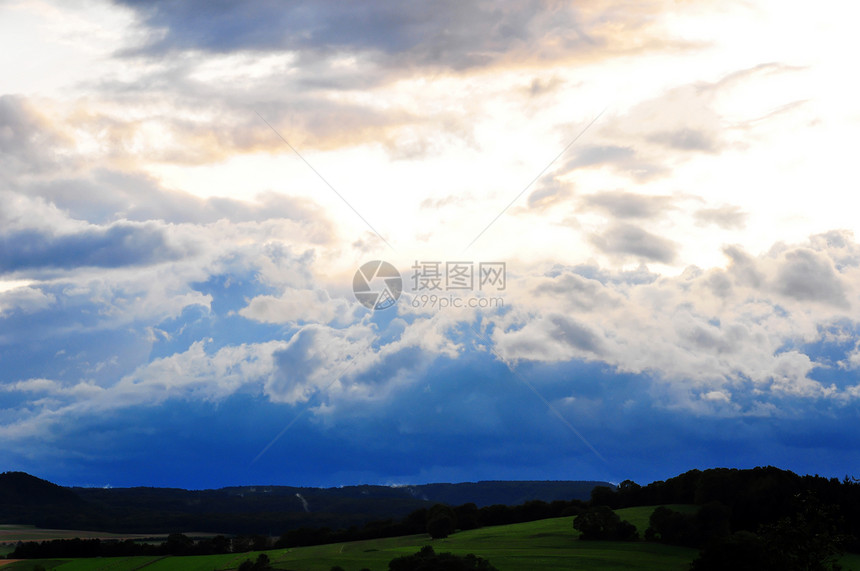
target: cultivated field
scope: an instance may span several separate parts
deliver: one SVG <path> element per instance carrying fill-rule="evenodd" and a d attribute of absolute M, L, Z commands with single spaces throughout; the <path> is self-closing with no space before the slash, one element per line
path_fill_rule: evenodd
<path fill-rule="evenodd" d="M 88 539 L 92 538 L 111 539 L 151 539 L 162 540 L 166 538 L 168 534 L 121 534 L 98 531 L 68 530 L 46 529 L 23 525 L 10 525 L 0 524 L 0 543 L 5 543 L 23 541 L 43 541 L 55 539 L 68 539 L 77 538 Z M 189 536 L 198 537 L 211 536 L 215 534 L 188 534 Z"/>

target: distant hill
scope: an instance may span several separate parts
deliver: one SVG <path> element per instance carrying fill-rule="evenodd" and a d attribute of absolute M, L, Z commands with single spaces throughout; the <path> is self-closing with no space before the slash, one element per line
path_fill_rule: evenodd
<path fill-rule="evenodd" d="M 336 529 L 378 520 L 401 518 L 413 511 L 439 503 L 458 505 L 474 503 L 480 507 L 496 504 L 515 505 L 531 500 L 587 500 L 593 488 L 611 484 L 594 481 L 494 481 L 452 484 L 430 484 L 411 486 L 349 486 L 334 488 L 318 488 L 279 486 L 247 486 L 197 491 L 172 488 L 137 487 L 133 488 L 65 488 L 20 472 L 0 474 L 0 523 L 18 523 L 65 529 L 93 529 L 115 532 L 162 533 L 189 531 L 278 534 L 300 527 L 328 527 Z"/>
<path fill-rule="evenodd" d="M 5 472 L 0 475 L 0 523 L 28 523 L 43 522 L 45 515 L 55 511 L 66 513 L 83 513 L 88 507 L 84 501 L 72 490 L 22 472 Z"/>
<path fill-rule="evenodd" d="M 546 501 L 579 499 L 584 501 L 589 499 L 591 491 L 598 486 L 615 487 L 606 482 L 592 481 L 481 481 L 483 482 L 450 484 L 443 483 L 409 487 L 417 494 L 434 502 L 458 505 L 471 502 L 481 507 L 495 504 L 518 505 L 534 499 Z"/>
<path fill-rule="evenodd" d="M 5 472 L 0 475 L 0 504 L 7 506 L 33 506 L 63 504 L 81 502 L 80 498 L 70 489 L 49 482 L 23 472 Z"/>

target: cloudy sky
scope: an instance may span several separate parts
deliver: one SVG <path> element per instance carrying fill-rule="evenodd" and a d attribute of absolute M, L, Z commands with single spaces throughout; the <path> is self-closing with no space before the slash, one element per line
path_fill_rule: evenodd
<path fill-rule="evenodd" d="M 857 15 L 844 1 L 824 0 L 810 6 L 773 0 L 546 1 L 181 2 L 5 0 L 0 13 L 0 470 L 23 470 L 64 484 L 211 487 L 235 484 L 389 484 L 488 479 L 662 479 L 692 468 L 772 466 L 839 477 L 858 473 L 860 438 L 860 223 L 855 153 L 860 125 L 856 76 Z M 386 260 L 400 271 L 404 292 L 392 308 L 373 312 L 355 299 L 355 270 L 372 260 Z M 482 280 L 482 270 L 503 263 L 505 280 Z"/>

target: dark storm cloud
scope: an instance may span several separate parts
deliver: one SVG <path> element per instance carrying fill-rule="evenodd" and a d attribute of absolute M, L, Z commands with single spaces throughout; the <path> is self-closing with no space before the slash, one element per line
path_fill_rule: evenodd
<path fill-rule="evenodd" d="M 545 34 L 555 36 L 554 44 L 568 50 L 592 46 L 595 40 L 583 33 L 573 10 L 530 2 L 512 1 L 487 3 L 474 1 L 446 0 L 432 3 L 372 1 L 340 2 L 329 0 L 304 3 L 266 0 L 251 3 L 237 2 L 214 2 L 199 0 L 185 2 L 122 0 L 118 3 L 134 8 L 152 33 L 150 40 L 138 51 L 153 55 L 179 50 L 202 50 L 216 53 L 244 50 L 269 51 L 298 51 L 307 59 L 343 52 L 373 52 L 389 58 L 403 59 L 413 65 L 437 65 L 460 69 L 486 64 L 495 60 L 513 48 L 536 45 Z"/>
<path fill-rule="evenodd" d="M 596 207 L 606 211 L 616 218 L 654 218 L 673 208 L 671 197 L 663 196 L 652 196 L 622 191 L 608 191 L 593 194 L 583 198 L 583 203 L 588 207 Z"/>
<path fill-rule="evenodd" d="M 102 228 L 93 228 L 70 234 L 52 234 L 42 230 L 28 229 L 14 231 L 0 236 L 0 272 L 12 272 L 17 270 L 41 268 L 71 269 L 77 267 L 97 267 L 112 268 L 143 265 L 172 260 L 182 257 L 183 253 L 170 245 L 163 229 L 153 224 L 140 224 L 121 222 Z"/>
<path fill-rule="evenodd" d="M 629 224 L 616 224 L 603 233 L 592 237 L 591 242 L 602 251 L 607 254 L 632 256 L 656 262 L 670 263 L 676 258 L 676 244 L 669 240 L 648 232 L 637 226 Z"/>

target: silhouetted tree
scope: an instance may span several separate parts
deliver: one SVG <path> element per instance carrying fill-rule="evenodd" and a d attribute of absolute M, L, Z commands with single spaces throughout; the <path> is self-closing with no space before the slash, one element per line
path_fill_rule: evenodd
<path fill-rule="evenodd" d="M 262 535 L 254 535 L 251 539 L 251 551 L 262 551 L 270 548 L 272 543 L 270 538 Z"/>
<path fill-rule="evenodd" d="M 212 538 L 213 551 L 217 554 L 222 554 L 230 552 L 230 540 L 223 535 L 219 535 Z"/>
<path fill-rule="evenodd" d="M 703 550 L 699 556 L 691 565 L 691 571 L 724 571 L 728 569 L 735 571 L 765 571 L 771 569 L 767 553 L 761 540 L 757 535 L 747 531 L 740 531 L 732 534 L 721 541 L 712 543 Z"/>
<path fill-rule="evenodd" d="M 456 514 L 452 508 L 443 504 L 435 504 L 427 513 L 427 521 L 426 530 L 434 540 L 447 537 L 456 530 Z"/>
<path fill-rule="evenodd" d="M 645 538 L 650 541 L 658 541 L 671 544 L 694 547 L 700 547 L 709 541 L 715 541 L 728 535 L 730 531 L 729 525 L 730 513 L 729 508 L 718 502 L 711 502 L 698 509 L 696 513 L 690 514 L 682 513 L 663 506 L 656 508 L 652 513 L 649 519 L 649 526 L 645 533 Z"/>
<path fill-rule="evenodd" d="M 835 508 L 823 506 L 816 498 L 810 495 L 805 495 L 798 498 L 799 508 L 795 514 L 768 525 L 762 526 L 760 534 L 773 560 L 785 571 L 828 571 L 842 569 L 836 562 L 843 554 L 842 547 L 846 538 L 839 532 Z"/>
<path fill-rule="evenodd" d="M 231 551 L 235 553 L 242 553 L 250 551 L 251 544 L 249 538 L 244 536 L 236 536 L 231 539 Z"/>
<path fill-rule="evenodd" d="M 454 509 L 458 528 L 462 530 L 470 530 L 480 527 L 480 520 L 478 508 L 475 503 L 466 503 Z"/>
<path fill-rule="evenodd" d="M 597 486 L 592 491 L 590 497 L 590 506 L 607 506 L 614 509 L 618 507 L 619 499 L 618 494 L 611 488 L 607 486 Z"/>
<path fill-rule="evenodd" d="M 581 532 L 581 540 L 610 540 L 633 541 L 638 539 L 638 532 L 632 524 L 626 521 L 622 521 L 616 513 L 606 506 L 596 506 L 590 508 L 575 518 L 573 522 L 573 528 Z"/>
<path fill-rule="evenodd" d="M 822 506 L 816 498 L 806 495 L 797 498 L 795 513 L 771 524 L 761 525 L 758 535 L 743 530 L 707 546 L 690 568 L 694 571 L 714 571 L 728 569 L 736 571 L 837 571 L 842 568 L 837 562 L 841 556 L 845 537 L 839 533 L 835 508 Z"/>
<path fill-rule="evenodd" d="M 185 535 L 180 533 L 175 533 L 169 535 L 163 546 L 164 553 L 171 555 L 188 555 L 194 550 L 194 541 Z"/>

